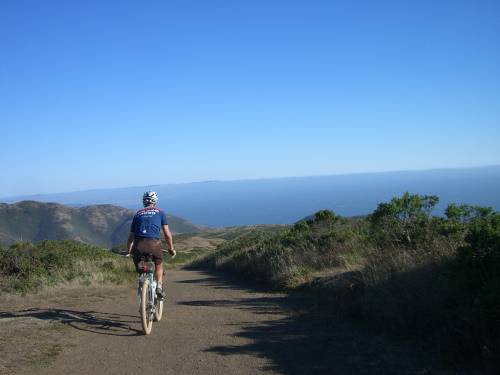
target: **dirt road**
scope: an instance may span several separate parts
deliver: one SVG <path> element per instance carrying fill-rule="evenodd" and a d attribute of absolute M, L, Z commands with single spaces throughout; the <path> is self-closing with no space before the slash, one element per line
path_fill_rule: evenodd
<path fill-rule="evenodd" d="M 292 300 L 284 295 L 257 291 L 253 286 L 219 276 L 196 271 L 171 270 L 168 279 L 168 298 L 163 321 L 154 324 L 151 336 L 142 335 L 135 292 L 131 287 L 91 288 L 78 293 L 72 289 L 31 302 L 11 300 L 1 304 L 0 325 L 3 334 L 0 373 L 73 374 L 239 374 L 423 374 L 434 373 L 422 354 L 403 345 L 387 342 L 380 338 L 360 334 L 333 318 L 309 312 L 296 312 L 302 301 L 298 297 Z M 14 329 L 23 329 L 29 341 L 16 340 L 20 333 Z M 26 351 L 34 351 L 30 359 L 16 360 L 13 356 L 26 357 Z M 35 345 L 36 339 L 43 340 Z"/>

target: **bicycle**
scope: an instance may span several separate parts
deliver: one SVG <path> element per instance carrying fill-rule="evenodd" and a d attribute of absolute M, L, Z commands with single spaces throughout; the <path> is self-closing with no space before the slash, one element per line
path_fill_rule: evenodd
<path fill-rule="evenodd" d="M 162 318 L 164 301 L 157 298 L 156 293 L 157 282 L 155 276 L 155 264 L 151 253 L 142 255 L 137 267 L 139 275 L 138 280 L 138 303 L 140 307 L 141 322 L 144 333 L 147 335 L 151 334 L 153 321 L 159 322 Z M 167 252 L 164 249 L 163 252 Z"/>

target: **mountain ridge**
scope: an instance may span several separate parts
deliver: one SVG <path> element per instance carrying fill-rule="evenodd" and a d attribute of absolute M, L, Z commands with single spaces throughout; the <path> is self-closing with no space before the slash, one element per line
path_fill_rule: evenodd
<path fill-rule="evenodd" d="M 43 202 L 27 200 L 11 204 L 0 202 L 0 245 L 9 245 L 19 241 L 28 241 L 37 242 L 43 240 L 60 240 L 71 239 L 100 246 L 108 247 L 125 242 L 128 235 L 131 221 L 135 212 L 130 209 L 109 204 L 90 205 L 77 208 L 54 202 Z M 171 228 L 174 233 L 182 233 L 201 230 L 187 220 L 167 214 Z"/>

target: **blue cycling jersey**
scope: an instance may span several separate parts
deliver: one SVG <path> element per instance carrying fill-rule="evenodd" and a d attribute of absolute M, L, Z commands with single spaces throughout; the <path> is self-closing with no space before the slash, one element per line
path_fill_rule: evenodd
<path fill-rule="evenodd" d="M 132 222 L 130 231 L 134 234 L 136 238 L 152 238 L 159 239 L 161 231 L 163 225 L 168 225 L 167 218 L 164 212 L 160 209 L 156 207 L 147 207 L 143 209 L 138 211 L 135 215 Z"/>

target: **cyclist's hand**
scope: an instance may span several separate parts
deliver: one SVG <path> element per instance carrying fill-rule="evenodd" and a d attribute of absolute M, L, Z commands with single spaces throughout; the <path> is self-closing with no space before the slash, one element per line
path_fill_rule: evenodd
<path fill-rule="evenodd" d="M 172 260 L 174 257 L 175 259 L 176 253 L 175 249 L 170 249 L 169 252 L 171 256 Z"/>

